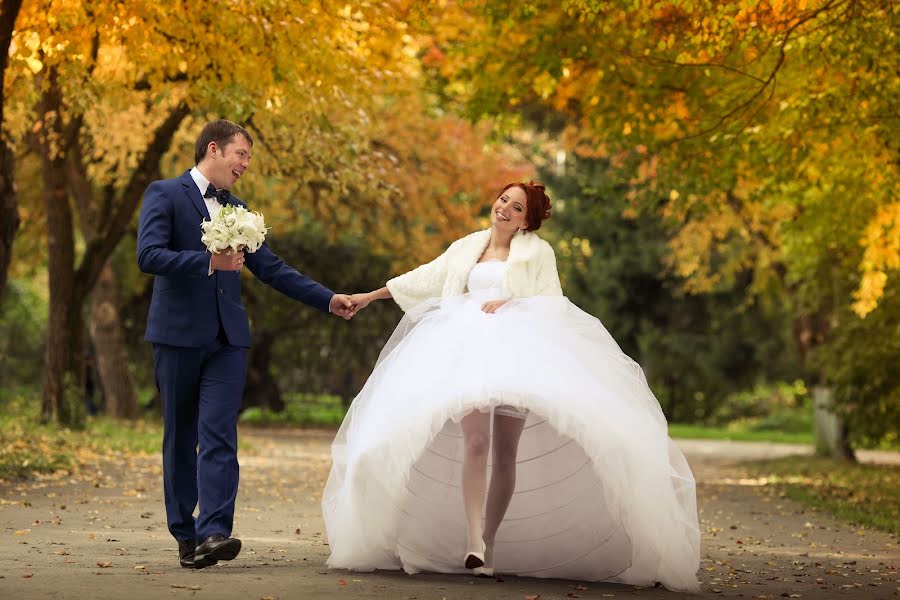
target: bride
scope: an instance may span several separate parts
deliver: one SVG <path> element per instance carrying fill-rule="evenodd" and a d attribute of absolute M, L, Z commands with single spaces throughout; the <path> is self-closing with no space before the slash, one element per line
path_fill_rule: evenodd
<path fill-rule="evenodd" d="M 507 184 L 492 206 L 490 228 L 457 240 L 438 258 L 388 282 L 385 288 L 351 297 L 359 310 L 375 300 L 394 298 L 405 314 L 337 433 L 332 449 L 333 464 L 323 495 L 323 510 L 330 548 L 329 567 L 360 570 L 387 569 L 492 575 L 495 570 L 510 574 L 646 585 L 660 582 L 672 590 L 698 590 L 699 536 L 694 478 L 682 454 L 667 436 L 667 423 L 639 365 L 626 356 L 600 322 L 563 297 L 552 247 L 534 233 L 550 215 L 550 202 L 541 183 Z"/>

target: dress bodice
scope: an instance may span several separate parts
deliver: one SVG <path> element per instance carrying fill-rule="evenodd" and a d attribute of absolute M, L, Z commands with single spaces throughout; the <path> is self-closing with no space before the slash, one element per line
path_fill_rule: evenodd
<path fill-rule="evenodd" d="M 486 262 L 476 263 L 469 273 L 467 287 L 469 292 L 480 292 L 490 290 L 499 293 L 502 288 L 503 281 L 507 268 L 507 261 L 492 260 Z"/>

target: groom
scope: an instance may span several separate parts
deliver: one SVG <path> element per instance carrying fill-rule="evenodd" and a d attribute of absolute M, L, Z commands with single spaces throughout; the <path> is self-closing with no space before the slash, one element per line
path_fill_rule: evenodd
<path fill-rule="evenodd" d="M 141 271 L 155 275 L 145 339 L 152 343 L 155 376 L 164 409 L 163 476 L 168 529 L 178 542 L 180 566 L 201 569 L 238 556 L 241 540 L 231 537 L 239 474 L 237 455 L 237 422 L 245 380 L 245 356 L 251 340 L 247 315 L 241 301 L 240 272 L 245 265 L 260 280 L 293 299 L 349 320 L 353 315 L 353 304 L 346 295 L 336 294 L 282 262 L 264 243 L 255 253 L 234 252 L 210 254 L 201 241 L 201 221 L 215 215 L 225 203 L 247 206 L 228 192 L 249 166 L 253 141 L 246 129 L 225 119 L 207 123 L 195 143 L 195 166 L 178 178 L 153 182 L 145 191 L 139 222 L 136 258 Z M 199 500 L 199 518 L 192 517 Z"/>

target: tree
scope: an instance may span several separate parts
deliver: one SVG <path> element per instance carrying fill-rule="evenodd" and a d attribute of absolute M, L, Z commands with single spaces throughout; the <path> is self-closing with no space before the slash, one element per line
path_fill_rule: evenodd
<path fill-rule="evenodd" d="M 0 11 L 0 299 L 2 299 L 6 284 L 9 265 L 11 260 L 13 240 L 19 225 L 19 215 L 13 171 L 13 151 L 8 142 L 4 122 L 6 72 L 15 23 L 23 0 L 3 0 Z"/>
<path fill-rule="evenodd" d="M 780 304 L 768 303 L 747 293 L 749 277 L 738 278 L 730 288 L 702 295 L 685 294 L 677 276 L 664 266 L 667 253 L 666 227 L 658 215 L 648 212 L 634 215 L 627 197 L 635 164 L 614 168 L 608 159 L 568 158 L 563 174 L 547 165 L 539 175 L 549 185 L 554 197 L 553 219 L 548 223 L 548 235 L 553 232 L 564 291 L 572 301 L 601 320 L 625 352 L 640 363 L 668 419 L 677 422 L 707 421 L 730 395 L 761 384 L 796 379 L 801 371 L 789 337 L 789 315 Z"/>
<path fill-rule="evenodd" d="M 471 115 L 494 115 L 514 111 L 519 120 L 537 106 L 550 108 L 569 124 L 565 137 L 568 150 L 610 158 L 615 164 L 636 158 L 644 163 L 631 183 L 630 197 L 636 210 L 660 213 L 668 225 L 671 270 L 684 279 L 684 289 L 698 294 L 727 288 L 748 273 L 751 292 L 787 303 L 793 314 L 795 338 L 802 355 L 812 360 L 816 349 L 829 342 L 845 306 L 852 301 L 858 314 L 871 310 L 881 296 L 889 268 L 898 265 L 896 227 L 898 111 L 897 47 L 891 24 L 898 8 L 891 2 L 843 0 L 720 3 L 639 1 L 626 6 L 601 0 L 574 0 L 562 3 L 539 2 L 511 7 L 506 3 L 488 3 L 477 8 L 460 3 L 445 11 L 446 21 L 421 32 L 443 58 L 432 67 L 439 88 L 462 94 Z M 829 374 L 816 368 L 813 383 L 829 384 Z"/>
<path fill-rule="evenodd" d="M 86 166 L 82 161 L 84 114 L 76 114 L 66 121 L 58 68 L 49 64 L 38 76 L 36 83 L 41 87 L 37 126 L 32 142 L 42 159 L 42 174 L 47 220 L 50 285 L 50 312 L 45 360 L 42 413 L 45 419 L 72 424 L 78 414 L 74 406 L 81 404 L 81 397 L 69 398 L 65 374 L 69 373 L 77 390 L 83 389 L 83 306 L 99 277 L 108 258 L 130 221 L 143 189 L 153 180 L 159 177 L 159 161 L 189 109 L 182 101 L 173 106 L 151 132 L 152 137 L 136 168 L 124 186 L 107 185 L 103 197 L 95 196 L 86 184 Z M 85 250 L 77 264 L 75 252 L 75 217 L 69 195 L 75 198 L 85 237 Z M 108 376 L 104 385 L 112 388 L 113 372 L 127 367 L 127 363 L 105 356 L 101 361 Z M 124 391 L 125 397 L 133 396 L 133 391 Z M 127 407 L 124 414 L 132 414 L 133 410 Z M 106 349 L 101 345 L 97 349 L 102 352 Z"/>
<path fill-rule="evenodd" d="M 331 5 L 303 7 L 323 16 L 313 21 L 303 19 L 297 7 L 259 2 L 226 8 L 209 6 L 183 13 L 151 2 L 96 6 L 71 3 L 50 7 L 42 2 L 31 2 L 23 10 L 14 60 L 18 82 L 35 86 L 17 85 L 18 138 L 27 138 L 44 163 L 42 170 L 48 218 L 51 305 L 44 388 L 44 417 L 70 422 L 63 396 L 63 373 L 70 372 L 79 381 L 82 340 L 82 307 L 133 214 L 146 185 L 159 176 L 160 162 L 189 112 L 222 111 L 238 121 L 252 119 L 260 134 L 282 125 L 283 109 L 291 114 L 293 127 L 311 125 L 304 134 L 314 161 L 353 155 L 336 141 L 350 142 L 355 134 L 353 114 L 372 75 L 361 71 L 384 64 L 379 59 L 363 60 L 378 45 L 365 43 L 369 24 L 361 13 L 331 10 Z M 323 183 L 336 184 L 353 171 L 353 160 L 344 169 L 322 174 Z M 321 61 L 301 75 L 296 52 L 302 48 L 310 62 Z M 328 118 L 336 98 L 347 106 L 341 122 Z M 355 85 L 346 85 L 345 77 L 357 77 Z M 294 167 L 304 163 L 291 153 Z M 76 230 L 84 234 L 83 252 Z M 398 53 L 383 52 L 388 62 Z M 369 14 L 384 16 L 376 7 Z M 303 77 L 322 77 L 307 83 Z M 195 19 L 185 23 L 184 13 Z M 166 45 L 170 52 L 157 52 Z"/>
<path fill-rule="evenodd" d="M 14 117 L 13 133 L 41 158 L 47 220 L 51 302 L 44 386 L 44 417 L 69 422 L 63 391 L 66 371 L 77 384 L 80 372 L 84 306 L 112 252 L 132 220 L 143 189 L 154 179 L 187 166 L 176 157 L 190 156 L 191 139 L 208 114 L 221 115 L 248 124 L 267 160 L 242 182 L 240 194 L 265 211 L 274 192 L 308 204 L 312 209 L 290 213 L 328 217 L 329 235 L 356 234 L 374 241 L 393 215 L 404 214 L 400 229 L 407 238 L 435 228 L 434 224 L 400 209 L 394 202 L 404 188 L 389 182 L 396 174 L 396 157 L 371 143 L 378 124 L 372 120 L 382 98 L 407 99 L 419 67 L 411 53 L 405 24 L 395 18 L 391 7 L 365 4 L 353 9 L 344 3 L 314 2 L 302 4 L 255 1 L 228 5 L 205 5 L 184 10 L 154 2 L 90 5 L 33 1 L 24 6 L 12 59 L 16 96 L 10 104 Z M 106 364 L 122 366 L 121 352 L 96 348 L 110 356 Z M 401 236 L 382 237 L 396 247 Z"/>

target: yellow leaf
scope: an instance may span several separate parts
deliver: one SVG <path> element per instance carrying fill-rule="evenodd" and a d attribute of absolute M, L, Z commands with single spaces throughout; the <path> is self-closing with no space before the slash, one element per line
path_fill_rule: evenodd
<path fill-rule="evenodd" d="M 43 68 L 43 63 L 38 59 L 33 57 L 29 57 L 25 59 L 27 65 L 31 71 L 35 74 L 39 73 Z"/>

